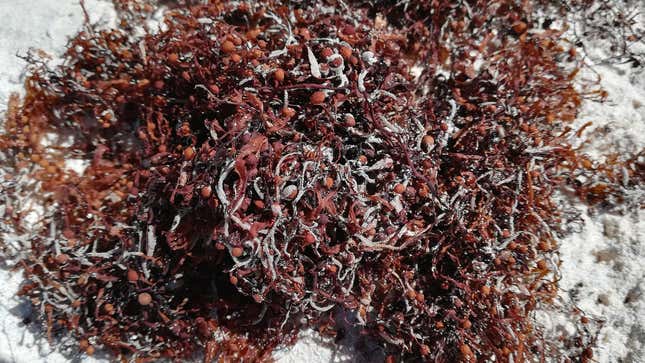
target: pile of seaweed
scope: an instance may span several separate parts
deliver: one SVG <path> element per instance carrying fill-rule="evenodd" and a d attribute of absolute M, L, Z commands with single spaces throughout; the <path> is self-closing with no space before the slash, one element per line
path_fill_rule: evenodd
<path fill-rule="evenodd" d="M 603 98 L 604 94 L 590 85 L 578 91 L 573 83 L 582 61 L 560 28 L 544 17 L 545 4 L 507 0 L 454 2 L 450 1 L 218 1 L 168 4 L 158 25 L 151 25 L 160 3 L 120 0 L 114 2 L 120 14 L 117 28 L 103 29 L 88 23 L 69 43 L 61 65 L 54 67 L 33 55 L 24 99 L 13 96 L 0 140 L 5 215 L 0 242 L 4 258 L 24 271 L 26 280 L 20 291 L 35 307 L 51 341 L 90 355 L 103 348 L 124 359 L 188 358 L 202 353 L 205 361 L 270 361 L 273 348 L 294 342 L 300 330 L 311 327 L 325 335 L 340 336 L 349 325 L 379 348 L 369 356 L 388 361 L 590 361 L 598 323 L 570 306 L 576 334 L 546 338 L 534 314 L 553 305 L 558 289 L 558 237 L 568 229 L 562 222 L 576 216 L 554 195 L 564 189 L 591 204 L 609 206 L 625 202 L 626 193 L 644 183 L 643 155 L 626 156 L 598 166 L 571 145 L 585 129 L 570 129 L 583 98 Z"/>

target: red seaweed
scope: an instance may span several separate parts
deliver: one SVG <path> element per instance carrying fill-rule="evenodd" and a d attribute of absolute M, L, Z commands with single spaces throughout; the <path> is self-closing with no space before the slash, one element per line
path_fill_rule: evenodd
<path fill-rule="evenodd" d="M 4 254 L 18 259 L 27 280 L 20 291 L 43 315 L 49 339 L 72 337 L 79 350 L 91 356 L 98 347 L 142 362 L 162 357 L 183 359 L 201 352 L 205 361 L 270 361 L 273 348 L 294 342 L 300 329 L 308 327 L 339 338 L 347 325 L 378 343 L 378 358 L 388 361 L 526 361 L 550 359 L 590 362 L 597 321 L 576 317 L 577 335 L 550 342 L 534 319 L 535 312 L 550 306 L 557 297 L 558 236 L 568 230 L 564 222 L 572 213 L 554 194 L 568 189 L 590 204 L 621 204 L 626 189 L 643 184 L 643 154 L 597 166 L 571 145 L 578 136 L 569 127 L 584 97 L 598 96 L 577 91 L 573 79 L 582 61 L 564 45 L 564 32 L 541 25 L 531 2 L 469 1 L 458 7 L 450 1 L 370 2 L 304 2 L 254 1 L 169 4 L 158 30 L 147 23 L 159 3 L 118 0 L 119 26 L 109 30 L 89 24 L 69 42 L 62 66 L 52 67 L 33 55 L 24 100 L 12 99 L 1 136 L 3 168 L 16 172 L 2 186 L 11 200 L 5 213 L 24 248 L 4 241 Z M 46 211 L 32 227 L 21 222 L 32 210 L 20 202 L 26 197 L 40 201 Z M 68 167 L 69 159 L 84 160 L 85 170 L 78 173 Z"/>

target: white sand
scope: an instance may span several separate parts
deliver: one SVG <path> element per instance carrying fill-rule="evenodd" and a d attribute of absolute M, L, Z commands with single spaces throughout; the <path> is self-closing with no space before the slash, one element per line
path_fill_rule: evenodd
<path fill-rule="evenodd" d="M 645 282 L 645 210 L 636 208 L 619 213 L 605 213 L 580 207 L 585 224 L 581 231 L 565 238 L 561 243 L 561 253 L 563 261 L 561 287 L 563 296 L 570 297 L 586 314 L 603 319 L 605 323 L 600 335 L 595 357 L 600 362 L 617 362 L 628 363 L 645 362 Z M 596 66 L 595 68 L 602 76 L 601 84 L 609 93 L 608 102 L 603 104 L 591 102 L 585 103 L 576 123 L 581 125 L 589 120 L 602 133 L 585 149 L 591 157 L 599 162 L 603 162 L 601 155 L 613 150 L 623 154 L 645 149 L 645 73 L 637 74 L 628 66 Z M 642 206 L 643 196 L 641 189 L 640 200 Z"/>
<path fill-rule="evenodd" d="M 643 362 L 645 358 L 645 263 L 645 212 L 635 209 L 620 215 L 601 213 L 589 213 L 581 206 L 585 223 L 581 230 L 562 240 L 562 296 L 573 299 L 585 312 L 606 321 L 595 357 L 600 362 Z M 79 29 L 83 16 L 76 0 L 0 0 L 0 12 L 3 16 L 0 27 L 0 112 L 5 111 L 8 94 L 21 90 L 23 62 L 14 55 L 26 53 L 29 47 L 40 48 L 52 54 L 61 54 L 67 39 Z M 609 102 L 602 104 L 586 102 L 577 124 L 593 121 L 595 127 L 606 127 L 606 134 L 591 145 L 588 151 L 596 160 L 606 150 L 633 151 L 645 148 L 645 81 L 643 73 L 637 74 L 627 67 L 599 66 L 595 68 L 603 77 L 602 84 L 609 93 Z M 0 269 L 0 362 L 65 362 L 69 361 L 22 324 L 21 309 L 15 294 L 21 280 L 20 275 Z M 332 344 L 323 342 L 311 332 L 307 332 L 298 344 L 289 350 L 276 353 L 283 362 L 328 362 L 351 361 L 350 354 L 336 352 Z M 86 0 L 93 21 L 113 19 L 113 11 L 110 5 L 99 0 Z M 560 321 L 553 316 L 554 329 Z M 83 361 L 97 361 L 81 356 Z"/>

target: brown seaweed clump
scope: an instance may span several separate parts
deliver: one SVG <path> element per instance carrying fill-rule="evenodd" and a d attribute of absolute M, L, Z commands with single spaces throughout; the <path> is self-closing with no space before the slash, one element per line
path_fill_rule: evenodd
<path fill-rule="evenodd" d="M 451 362 L 556 360 L 589 362 L 595 337 L 595 322 L 573 310 L 577 334 L 553 339 L 544 336 L 533 314 L 552 305 L 557 293 L 557 236 L 568 228 L 562 222 L 570 213 L 553 193 L 569 189 L 589 202 L 609 205 L 623 202 L 624 191 L 643 183 L 642 155 L 599 167 L 570 145 L 577 132 L 569 127 L 584 97 L 602 97 L 601 92 L 577 92 L 572 82 L 581 63 L 560 30 L 541 24 L 531 2 L 501 1 L 420 1 L 390 8 L 389 2 L 221 1 L 170 4 L 156 30 L 147 22 L 158 4 L 123 0 L 115 2 L 121 13 L 119 27 L 104 30 L 89 24 L 70 41 L 62 65 L 53 68 L 33 56 L 24 100 L 13 99 L 0 137 L 6 201 L 3 254 L 24 271 L 26 280 L 20 291 L 41 315 L 49 338 L 87 354 L 102 348 L 123 359 L 189 358 L 202 353 L 205 361 L 270 361 L 272 348 L 293 342 L 300 330 L 308 327 L 339 338 L 349 326 L 371 342 L 370 360 Z M 36 215 L 29 201 L 39 203 L 45 212 Z M 72 160 L 83 168 L 70 169 Z"/>

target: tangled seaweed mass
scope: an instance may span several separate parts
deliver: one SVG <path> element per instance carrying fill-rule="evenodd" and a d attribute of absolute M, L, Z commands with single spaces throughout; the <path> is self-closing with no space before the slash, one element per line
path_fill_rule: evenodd
<path fill-rule="evenodd" d="M 88 354 L 103 348 L 120 358 L 146 361 L 162 357 L 181 359 L 203 353 L 204 361 L 270 361 L 273 348 L 294 342 L 302 328 L 313 328 L 325 335 L 340 336 L 350 326 L 375 343 L 379 359 L 388 361 L 486 361 L 515 362 L 550 359 L 587 362 L 592 358 L 597 322 L 572 308 L 575 335 L 546 338 L 534 313 L 550 306 L 557 297 L 558 235 L 566 232 L 570 212 L 554 193 L 572 193 L 589 203 L 608 207 L 625 201 L 625 191 L 644 182 L 643 154 L 598 166 L 571 146 L 584 130 L 570 129 L 583 98 L 603 98 L 602 90 L 575 90 L 573 80 L 581 64 L 574 45 L 537 13 L 548 13 L 546 4 L 507 0 L 454 2 L 450 1 L 249 1 L 169 4 L 159 25 L 150 25 L 158 4 L 121 0 L 115 4 L 120 13 L 118 27 L 106 30 L 89 24 L 70 41 L 61 65 L 54 67 L 33 55 L 24 100 L 12 99 L 1 136 L 5 202 L 2 248 L 6 260 L 15 259 L 27 278 L 19 293 L 29 299 L 41 316 L 49 339 Z"/>

